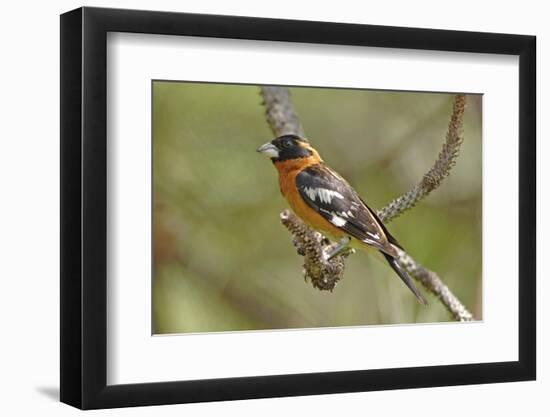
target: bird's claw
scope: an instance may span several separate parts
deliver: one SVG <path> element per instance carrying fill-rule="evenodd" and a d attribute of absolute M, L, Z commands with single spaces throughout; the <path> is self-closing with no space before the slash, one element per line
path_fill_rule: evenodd
<path fill-rule="evenodd" d="M 347 256 L 355 252 L 355 250 L 349 247 L 350 239 L 349 237 L 345 237 L 340 240 L 340 242 L 330 249 L 325 255 L 325 259 L 328 261 L 339 255 Z"/>

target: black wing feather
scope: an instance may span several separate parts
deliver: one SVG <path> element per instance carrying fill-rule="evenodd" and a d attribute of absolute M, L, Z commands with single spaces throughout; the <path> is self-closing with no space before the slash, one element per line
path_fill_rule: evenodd
<path fill-rule="evenodd" d="M 303 170 L 296 178 L 296 184 L 301 196 L 308 205 L 330 222 L 351 236 L 375 247 L 380 250 L 394 254 L 388 239 L 385 228 L 376 216 L 361 199 L 345 179 L 324 165 L 314 165 Z M 346 222 L 335 224 L 334 215 Z"/>
<path fill-rule="evenodd" d="M 426 300 L 415 286 L 406 272 L 396 260 L 397 254 L 395 247 L 402 249 L 398 242 L 387 230 L 374 211 L 370 209 L 347 182 L 347 181 L 329 168 L 323 165 L 314 165 L 303 170 L 296 178 L 296 184 L 301 196 L 308 205 L 337 227 L 351 236 L 368 244 L 380 250 L 391 267 L 422 304 L 427 305 Z M 334 216 L 338 217 L 341 221 L 335 223 Z"/>

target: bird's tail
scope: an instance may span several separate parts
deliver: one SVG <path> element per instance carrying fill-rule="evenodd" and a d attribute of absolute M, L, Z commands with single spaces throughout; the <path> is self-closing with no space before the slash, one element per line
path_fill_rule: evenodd
<path fill-rule="evenodd" d="M 428 305 L 427 301 L 416 287 L 407 273 L 397 261 L 396 259 L 389 255 L 385 253 L 381 252 L 384 256 L 391 267 L 397 273 L 401 279 L 405 284 L 414 294 L 419 302 L 424 305 Z"/>

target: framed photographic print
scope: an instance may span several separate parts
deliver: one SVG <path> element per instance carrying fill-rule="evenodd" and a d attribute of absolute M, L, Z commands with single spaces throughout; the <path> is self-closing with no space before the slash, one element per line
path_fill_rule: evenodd
<path fill-rule="evenodd" d="M 61 16 L 61 401 L 85 409 L 531 380 L 535 378 L 535 38 L 531 36 L 82 7 Z"/>

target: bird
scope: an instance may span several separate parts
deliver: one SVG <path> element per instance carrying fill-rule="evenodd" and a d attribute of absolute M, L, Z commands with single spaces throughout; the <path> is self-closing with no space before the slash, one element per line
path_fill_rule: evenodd
<path fill-rule="evenodd" d="M 365 250 L 374 249 L 381 253 L 390 266 L 412 292 L 421 304 L 427 305 L 427 301 L 416 287 L 408 274 L 398 261 L 399 253 L 403 248 L 391 234 L 375 213 L 343 177 L 327 165 L 306 138 L 293 134 L 284 134 L 256 148 L 258 152 L 270 158 L 279 174 L 279 185 L 281 193 L 286 199 L 294 213 L 308 225 L 338 243 L 326 258 L 330 259 L 351 247 Z"/>

